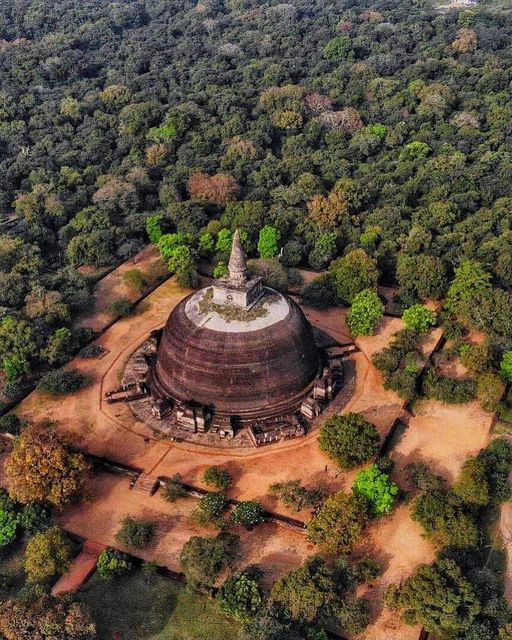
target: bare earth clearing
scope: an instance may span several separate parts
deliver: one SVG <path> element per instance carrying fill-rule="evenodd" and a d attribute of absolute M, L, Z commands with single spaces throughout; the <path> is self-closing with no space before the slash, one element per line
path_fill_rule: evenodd
<path fill-rule="evenodd" d="M 91 381 L 87 388 L 68 397 L 55 399 L 34 391 L 20 406 L 18 413 L 30 421 L 55 420 L 76 445 L 90 452 L 128 465 L 155 476 L 171 476 L 180 472 L 186 482 L 200 486 L 205 468 L 213 464 L 225 464 L 235 479 L 229 496 L 240 500 L 258 499 L 267 509 L 305 520 L 309 518 L 308 512 L 296 514 L 286 509 L 267 493 L 272 482 L 299 479 L 307 486 L 323 486 L 330 491 L 350 488 L 355 472 L 343 474 L 320 451 L 316 443 L 317 429 L 304 438 L 259 449 L 240 450 L 208 449 L 199 445 L 173 442 L 160 437 L 135 418 L 124 404 L 107 405 L 103 400 L 104 391 L 117 387 L 127 358 L 152 330 L 162 326 L 173 307 L 188 293 L 170 279 L 163 283 L 140 304 L 129 318 L 119 320 L 97 340 L 108 352 L 102 359 L 77 359 L 68 366 L 89 375 Z M 393 334 L 403 326 L 400 320 L 387 317 L 382 322 L 377 336 L 357 339 L 360 351 L 349 356 L 356 378 L 353 395 L 344 407 L 331 404 L 328 413 L 353 411 L 363 413 L 377 426 L 383 439 L 398 416 L 409 424 L 391 454 L 396 462 L 396 479 L 403 482 L 403 467 L 412 460 L 423 459 L 451 481 L 466 457 L 477 452 L 487 441 L 492 418 L 475 404 L 462 407 L 452 407 L 434 402 L 422 402 L 412 418 L 405 414 L 402 400 L 393 392 L 383 389 L 381 376 L 371 364 L 371 355 L 388 345 Z M 192 497 L 169 505 L 158 494 L 151 497 L 131 491 L 129 480 L 102 473 L 91 479 L 88 488 L 91 497 L 86 503 L 67 510 L 59 519 L 61 526 L 88 539 L 104 544 L 114 544 L 120 519 L 127 514 L 157 522 L 158 532 L 156 542 L 139 555 L 179 571 L 179 553 L 190 535 L 214 533 L 190 523 L 189 517 L 197 502 Z M 383 575 L 363 590 L 371 604 L 374 620 L 363 637 L 368 640 L 412 640 L 418 637 L 419 629 L 403 626 L 394 614 L 382 610 L 382 594 L 386 586 L 409 575 L 417 564 L 432 561 L 434 554 L 432 546 L 422 538 L 419 527 L 409 519 L 409 505 L 401 505 L 392 514 L 371 527 L 358 553 L 367 552 L 383 564 Z M 299 565 L 305 557 L 316 551 L 303 534 L 268 523 L 250 532 L 237 530 L 241 537 L 243 563 L 255 562 L 261 565 L 269 582 L 283 572 Z M 351 339 L 345 321 L 346 309 L 332 309 L 323 313 L 306 308 L 306 314 L 314 325 L 346 344 Z M 423 351 L 427 357 L 440 339 L 440 330 L 434 330 L 424 342 Z M 99 310 L 106 307 L 101 297 L 112 299 L 112 286 L 104 284 L 98 288 Z M 119 275 L 109 274 L 112 281 L 119 282 Z"/>

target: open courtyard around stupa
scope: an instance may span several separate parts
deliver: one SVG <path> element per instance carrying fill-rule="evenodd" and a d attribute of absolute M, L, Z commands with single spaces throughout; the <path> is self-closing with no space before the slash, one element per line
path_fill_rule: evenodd
<path fill-rule="evenodd" d="M 106 391 L 120 386 L 129 358 L 152 333 L 163 328 L 172 310 L 191 294 L 171 277 L 142 300 L 129 317 L 117 320 L 95 342 L 104 349 L 101 358 L 75 358 L 68 366 L 86 375 L 90 383 L 77 393 L 56 399 L 35 390 L 17 407 L 18 416 L 31 422 L 53 421 L 78 449 L 97 457 L 102 462 L 87 484 L 87 501 L 66 510 L 58 519 L 61 528 L 97 544 L 120 546 L 115 537 L 121 519 L 128 514 L 157 524 L 156 541 L 136 554 L 179 573 L 181 548 L 192 535 L 214 535 L 215 529 L 200 526 L 189 518 L 197 505 L 197 496 L 208 489 L 202 478 L 206 467 L 219 464 L 230 472 L 234 481 L 227 495 L 234 501 L 257 500 L 272 516 L 266 523 L 250 531 L 238 527 L 244 564 L 257 563 L 264 572 L 267 585 L 314 553 L 316 547 L 307 540 L 303 528 L 313 513 L 306 509 L 299 514 L 286 507 L 268 492 L 270 484 L 300 479 L 303 485 L 320 487 L 329 493 L 350 488 L 356 472 L 343 472 L 317 447 L 318 426 L 329 416 L 349 412 L 361 413 L 376 426 L 394 464 L 393 477 L 398 484 L 405 484 L 404 467 L 412 461 L 423 461 L 451 483 L 468 455 L 476 455 L 489 440 L 494 416 L 482 410 L 475 401 L 455 408 L 430 400 L 422 400 L 411 413 L 397 394 L 384 388 L 382 378 L 371 362 L 373 354 L 383 349 L 403 324 L 401 320 L 386 314 L 375 336 L 354 338 L 346 325 L 346 310 L 339 307 L 320 312 L 309 308 L 302 309 L 313 330 L 345 347 L 343 387 L 321 415 L 312 421 L 306 435 L 259 447 L 226 445 L 226 441 L 185 441 L 164 435 L 137 418 L 129 403 L 106 403 Z M 417 640 L 421 628 L 404 626 L 395 615 L 382 608 L 382 595 L 387 585 L 407 577 L 417 565 L 433 561 L 436 549 L 422 537 L 421 527 L 410 519 L 410 505 L 407 500 L 390 514 L 369 527 L 363 541 L 355 548 L 355 556 L 366 554 L 380 562 L 383 574 L 362 589 L 371 606 L 372 622 L 363 636 L 367 640 Z M 177 473 L 196 493 L 177 503 L 168 504 L 154 488 Z M 421 349 L 426 359 L 440 346 L 441 329 L 434 329 L 422 340 Z M 211 286 L 211 280 L 202 281 L 203 287 Z"/>

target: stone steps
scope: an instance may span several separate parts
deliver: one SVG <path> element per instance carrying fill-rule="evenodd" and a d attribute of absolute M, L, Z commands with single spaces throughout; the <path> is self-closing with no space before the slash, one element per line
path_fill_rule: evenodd
<path fill-rule="evenodd" d="M 132 490 L 138 493 L 150 496 L 154 495 L 159 485 L 159 480 L 157 476 L 153 476 L 148 474 L 141 473 L 137 479 L 132 487 Z"/>

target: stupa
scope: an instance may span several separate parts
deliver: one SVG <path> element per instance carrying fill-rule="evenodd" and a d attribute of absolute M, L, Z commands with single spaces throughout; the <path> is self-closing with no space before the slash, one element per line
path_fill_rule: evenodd
<path fill-rule="evenodd" d="M 240 236 L 237 230 L 233 237 L 232 248 L 226 276 L 186 297 L 173 309 L 162 331 L 156 334 L 132 356 L 131 372 L 147 363 L 143 383 L 151 404 L 150 414 L 143 408 L 147 400 L 134 403 L 134 411 L 165 433 L 189 439 L 189 434 L 215 434 L 221 438 L 233 438 L 242 431 L 248 433 L 254 445 L 303 434 L 308 426 L 304 423 L 320 412 L 319 404 L 332 398 L 340 384 L 342 369 L 330 366 L 323 351 L 316 346 L 310 324 L 298 304 L 289 297 L 263 284 L 262 278 L 250 276 Z"/>

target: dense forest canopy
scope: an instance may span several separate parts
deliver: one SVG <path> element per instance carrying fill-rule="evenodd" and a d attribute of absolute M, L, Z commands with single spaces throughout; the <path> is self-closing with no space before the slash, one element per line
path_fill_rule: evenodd
<path fill-rule="evenodd" d="M 511 298 L 512 278 L 512 13 L 489 13 L 484 2 L 472 10 L 441 13 L 421 0 L 319 0 L 284 2 L 248 0 L 152 0 L 109 2 L 105 0 L 5 0 L 0 7 L 0 198 L 2 216 L 19 218 L 0 238 L 0 361 L 14 379 L 36 358 L 55 363 L 72 315 L 90 305 L 90 283 L 77 269 L 84 265 L 107 266 L 133 255 L 147 240 L 146 221 L 157 220 L 163 231 L 185 233 L 196 252 L 221 260 L 222 229 L 241 228 L 248 252 L 255 254 L 260 230 L 267 225 L 276 230 L 287 266 L 308 265 L 319 270 L 356 248 L 377 265 L 381 284 L 398 283 L 404 302 L 444 297 L 458 267 L 466 265 L 458 277 L 478 292 L 478 315 L 462 300 L 452 310 L 508 346 L 512 340 Z"/>

